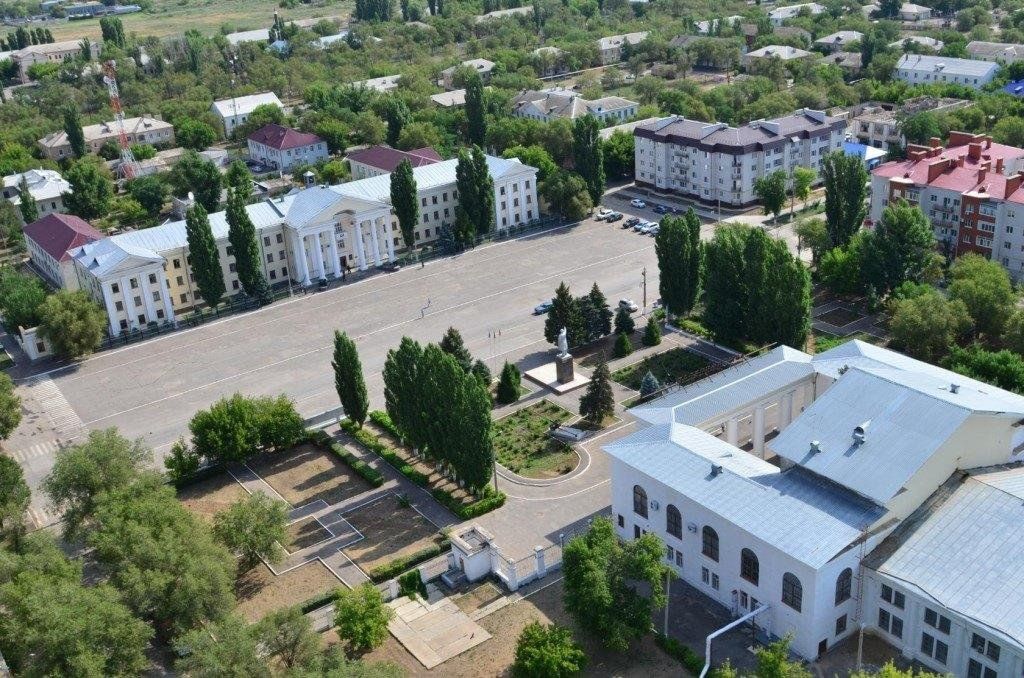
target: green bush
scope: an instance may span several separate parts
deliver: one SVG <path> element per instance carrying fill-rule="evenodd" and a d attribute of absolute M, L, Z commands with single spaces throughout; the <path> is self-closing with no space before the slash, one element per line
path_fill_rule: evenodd
<path fill-rule="evenodd" d="M 450 541 L 446 538 L 439 542 L 407 556 L 401 557 L 374 568 L 368 573 L 371 580 L 375 583 L 385 582 L 401 574 L 425 561 L 440 555 L 450 546 Z"/>
<path fill-rule="evenodd" d="M 694 675 L 699 675 L 703 669 L 705 662 L 703 658 L 688 647 L 674 638 L 668 637 L 661 633 L 655 633 L 655 642 L 661 649 L 674 658 L 680 661 L 689 672 Z"/>
<path fill-rule="evenodd" d="M 679 321 L 678 325 L 681 330 L 692 335 L 708 340 L 712 340 L 712 333 L 702 324 L 697 320 L 690 318 Z"/>
<path fill-rule="evenodd" d="M 348 451 L 341 445 L 337 443 L 332 443 L 329 449 L 351 467 L 353 471 L 366 480 L 375 487 L 380 487 L 384 482 L 384 476 L 378 471 L 365 462 L 357 458 Z"/>
<path fill-rule="evenodd" d="M 400 595 L 408 596 L 411 600 L 417 593 L 425 599 L 427 596 L 426 588 L 418 569 L 413 569 L 398 577 Z"/>
<path fill-rule="evenodd" d="M 370 420 L 375 424 L 400 440 L 402 440 L 402 436 L 387 412 L 379 410 L 374 410 L 369 413 Z"/>
<path fill-rule="evenodd" d="M 303 614 L 307 614 L 312 611 L 333 603 L 336 596 L 336 588 L 312 597 L 299 604 L 299 607 Z"/>

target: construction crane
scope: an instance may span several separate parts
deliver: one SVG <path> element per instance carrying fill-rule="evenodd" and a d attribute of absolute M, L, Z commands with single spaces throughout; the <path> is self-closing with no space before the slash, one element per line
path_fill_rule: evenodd
<path fill-rule="evenodd" d="M 104 75 L 103 80 L 107 87 L 111 106 L 114 112 L 116 128 L 120 150 L 121 163 L 119 168 L 123 178 L 130 181 L 139 174 L 139 166 L 131 150 L 129 141 L 124 126 L 124 117 L 116 77 L 116 66 L 114 60 L 104 62 L 103 69 Z"/>

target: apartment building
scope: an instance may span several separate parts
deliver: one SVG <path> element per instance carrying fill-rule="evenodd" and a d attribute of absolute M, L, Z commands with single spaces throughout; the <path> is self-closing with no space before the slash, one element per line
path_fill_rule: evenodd
<path fill-rule="evenodd" d="M 788 45 L 768 45 L 759 49 L 748 52 L 742 56 L 742 62 L 744 66 L 749 68 L 753 64 L 760 61 L 776 59 L 783 61 L 789 61 L 801 59 L 805 59 L 817 56 L 815 53 Z"/>
<path fill-rule="evenodd" d="M 175 140 L 174 129 L 170 123 L 151 117 L 133 117 L 124 119 L 123 124 L 126 136 L 130 144 L 145 144 L 162 147 L 172 146 Z M 82 130 L 85 139 L 86 151 L 95 154 L 108 142 L 118 143 L 119 133 L 115 120 L 96 124 L 83 126 Z M 65 130 L 49 134 L 41 139 L 37 143 L 43 155 L 52 160 L 59 160 L 72 157 L 73 153 Z"/>
<path fill-rule="evenodd" d="M 4 199 L 19 207 L 22 200 L 19 191 L 23 180 L 27 184 L 30 195 L 35 204 L 39 216 L 64 212 L 63 195 L 71 192 L 71 184 L 63 178 L 59 172 L 53 170 L 33 169 L 25 172 L 3 177 L 2 195 Z"/>
<path fill-rule="evenodd" d="M 441 83 L 446 90 L 450 90 L 454 89 L 454 75 L 461 69 L 469 69 L 475 71 L 481 78 L 484 84 L 488 84 L 492 72 L 496 66 L 496 63 L 486 59 L 478 58 L 461 62 L 459 65 L 450 67 L 441 71 Z"/>
<path fill-rule="evenodd" d="M 544 90 L 540 91 L 526 90 L 512 98 L 512 116 L 527 118 L 547 122 L 557 118 L 575 119 L 587 115 L 592 115 L 603 123 L 616 122 L 623 122 L 636 115 L 640 103 L 616 96 L 609 96 L 591 100 L 585 99 L 575 91 L 557 88 L 552 90 Z"/>
<path fill-rule="evenodd" d="M 781 26 L 787 20 L 792 19 L 798 16 L 805 10 L 811 15 L 817 15 L 822 13 L 826 10 L 824 6 L 815 2 L 776 7 L 768 12 L 769 18 L 773 26 Z"/>
<path fill-rule="evenodd" d="M 922 85 L 946 83 L 957 84 L 974 89 L 978 89 L 991 82 L 999 68 L 997 64 L 985 61 L 978 60 L 915 54 L 904 54 L 897 63 L 893 76 L 912 85 Z"/>
<path fill-rule="evenodd" d="M 1024 149 L 994 143 L 989 136 L 950 132 L 948 146 L 943 147 L 937 138 L 928 147 L 908 145 L 906 160 L 882 164 L 871 173 L 870 225 L 879 221 L 886 206 L 896 200 L 904 200 L 920 207 L 932 223 L 940 247 L 951 256 L 974 252 L 1001 263 L 1015 280 L 1024 279 L 1024 177 Z"/>
<path fill-rule="evenodd" d="M 1024 59 L 1024 45 L 1012 43 L 1003 43 L 980 41 L 973 41 L 968 43 L 966 49 L 971 58 L 982 61 L 997 62 L 1009 65 Z"/>
<path fill-rule="evenodd" d="M 899 107 L 887 103 L 869 102 L 855 107 L 849 120 L 849 133 L 864 144 L 886 150 L 890 147 L 901 150 L 907 145 L 906 139 L 901 130 L 900 120 L 912 115 L 924 112 L 948 112 L 971 106 L 974 102 L 962 99 L 921 96 L 905 100 Z"/>
<path fill-rule="evenodd" d="M 846 30 L 842 30 L 820 38 L 814 41 L 814 46 L 823 50 L 827 53 L 849 51 L 849 47 L 854 44 L 859 42 L 863 39 L 864 34 L 858 31 Z"/>
<path fill-rule="evenodd" d="M 68 58 L 78 58 L 84 56 L 82 42 L 78 40 L 71 40 L 30 46 L 10 52 L 7 56 L 18 68 L 18 78 L 23 84 L 31 81 L 28 72 L 32 65 L 44 63 L 62 63 Z M 98 58 L 102 44 L 93 40 L 89 47 L 89 60 L 94 60 Z"/>
<path fill-rule="evenodd" d="M 235 97 L 212 102 L 211 111 L 220 121 L 225 137 L 229 137 L 239 125 L 246 123 L 249 117 L 257 107 L 265 105 L 273 106 L 283 110 L 284 106 L 275 93 L 270 92 Z"/>
<path fill-rule="evenodd" d="M 340 278 L 349 267 L 362 270 L 393 261 L 404 243 L 390 204 L 390 175 L 385 174 L 330 187 L 316 186 L 245 207 L 256 229 L 266 279 L 272 285 L 293 282 L 304 287 L 324 278 Z M 174 323 L 177 314 L 203 303 L 190 267 L 184 220 L 103 238 L 72 251 L 77 283 L 106 309 L 112 337 L 152 324 Z M 515 160 L 487 156 L 487 165 L 494 184 L 495 221 L 498 232 L 539 218 L 536 179 L 537 169 Z M 420 222 L 414 232 L 417 245 L 437 241 L 446 225 L 453 225 L 458 198 L 456 187 L 457 160 L 449 160 L 413 169 L 420 203 Z M 226 213 L 219 212 L 208 215 L 220 258 L 227 296 L 241 292 L 228 232 Z"/>
<path fill-rule="evenodd" d="M 738 207 L 754 204 L 758 200 L 753 186 L 757 179 L 779 170 L 789 173 L 797 166 L 820 169 L 823 156 L 842 149 L 846 122 L 842 118 L 829 116 L 821 111 L 802 109 L 790 115 L 775 119 L 754 121 L 738 128 L 722 123 L 709 123 L 672 116 L 635 128 L 635 168 L 636 184 L 660 193 L 672 193 L 706 202 Z"/>
<path fill-rule="evenodd" d="M 247 139 L 248 150 L 250 159 L 256 160 L 274 169 L 289 171 L 297 165 L 309 165 L 328 158 L 329 154 L 326 142 L 318 136 L 275 124 L 268 124 L 251 134 Z"/>
<path fill-rule="evenodd" d="M 633 410 L 643 428 L 604 447 L 611 460 L 612 514 L 620 537 L 629 540 L 651 532 L 665 541 L 665 563 L 694 588 L 738 617 L 749 615 L 756 630 L 772 639 L 791 635 L 791 649 L 806 659 L 819 658 L 840 642 L 862 632 L 882 639 L 908 660 L 918 660 L 939 674 L 988 678 L 1020 675 L 1024 667 L 1024 575 L 1018 565 L 1024 552 L 1024 468 L 1019 451 L 1024 435 L 1018 424 L 1024 411 L 1024 397 L 857 340 L 813 356 L 783 346 Z"/>
<path fill-rule="evenodd" d="M 628 46 L 634 46 L 638 45 L 646 39 L 649 33 L 645 31 L 604 37 L 597 40 L 597 44 L 601 66 L 622 62 L 624 58 L 624 49 Z"/>

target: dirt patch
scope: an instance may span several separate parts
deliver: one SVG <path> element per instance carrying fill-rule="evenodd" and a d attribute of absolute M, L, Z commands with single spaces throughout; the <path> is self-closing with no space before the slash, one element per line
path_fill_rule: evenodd
<path fill-rule="evenodd" d="M 287 540 L 284 546 L 287 551 L 291 553 L 307 548 L 331 538 L 331 533 L 315 518 L 309 517 L 289 525 L 287 529 Z"/>
<path fill-rule="evenodd" d="M 598 638 L 584 634 L 577 630 L 562 606 L 563 585 L 559 581 L 520 601 L 509 605 L 481 619 L 478 623 L 492 635 L 491 639 L 428 671 L 390 635 L 383 646 L 363 657 L 369 661 L 389 661 L 404 667 L 410 676 L 441 676 L 459 678 L 506 675 L 514 660 L 516 641 L 523 628 L 532 621 L 555 623 L 573 628 L 576 639 L 582 646 L 588 658 L 585 676 L 627 676 L 641 678 L 685 675 L 682 666 L 655 646 L 651 635 L 630 646 L 629 652 L 617 653 L 603 649 Z M 331 631 L 324 634 L 324 642 L 338 643 L 337 635 Z"/>
<path fill-rule="evenodd" d="M 387 497 L 344 515 L 345 519 L 363 535 L 363 539 L 348 547 L 342 551 L 365 572 L 369 573 L 372 569 L 397 558 L 411 555 L 436 543 L 442 538 L 438 529 L 413 508 L 400 506 L 395 497 Z"/>
<path fill-rule="evenodd" d="M 261 563 L 236 580 L 235 592 L 238 600 L 237 611 L 251 622 L 257 621 L 276 609 L 287 607 L 301 603 L 312 597 L 343 586 L 340 580 L 336 577 L 319 561 L 312 561 L 276 577 L 265 564 Z"/>
<path fill-rule="evenodd" d="M 178 498 L 185 508 L 202 519 L 208 521 L 212 521 L 214 515 L 229 508 L 234 503 L 248 495 L 245 489 L 230 475 L 226 473 L 221 473 L 217 475 L 188 486 L 178 491 Z"/>
<path fill-rule="evenodd" d="M 864 317 L 862 314 L 844 307 L 838 307 L 814 318 L 814 320 L 818 320 L 840 328 L 857 321 Z"/>
<path fill-rule="evenodd" d="M 369 484 L 328 451 L 311 444 L 302 444 L 285 453 L 260 455 L 249 462 L 248 466 L 259 475 L 292 506 L 299 507 L 319 499 L 331 505 L 358 495 L 372 488 Z"/>
<path fill-rule="evenodd" d="M 470 614 L 500 599 L 504 594 L 501 588 L 489 580 L 482 583 L 474 585 L 472 589 L 454 599 L 456 606 L 466 614 Z"/>

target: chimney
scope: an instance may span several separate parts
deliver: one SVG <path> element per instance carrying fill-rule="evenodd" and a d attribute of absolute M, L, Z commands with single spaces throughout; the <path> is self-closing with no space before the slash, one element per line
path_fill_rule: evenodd
<path fill-rule="evenodd" d="M 315 175 L 308 169 L 303 175 L 304 184 L 306 188 L 310 188 L 314 185 L 315 179 Z"/>
<path fill-rule="evenodd" d="M 957 157 L 957 166 L 960 167 L 964 167 L 965 161 L 965 156 L 961 155 Z"/>
<path fill-rule="evenodd" d="M 1004 166 L 1002 157 L 995 158 L 994 172 L 999 174 L 1003 173 Z"/>
<path fill-rule="evenodd" d="M 929 146 L 932 148 L 936 148 L 941 147 L 941 139 L 938 137 L 931 137 L 929 140 Z"/>
<path fill-rule="evenodd" d="M 927 183 L 930 183 L 945 172 L 949 167 L 949 161 L 947 160 L 932 161 L 928 166 Z"/>
<path fill-rule="evenodd" d="M 1024 182 L 1024 175 L 1019 172 L 1007 178 L 1004 198 L 1008 198 L 1020 188 Z"/>
<path fill-rule="evenodd" d="M 968 156 L 972 159 L 976 160 L 980 159 L 981 154 L 982 150 L 982 144 L 977 142 L 971 142 L 968 146 Z"/>
<path fill-rule="evenodd" d="M 961 146 L 969 143 L 975 139 L 975 135 L 958 131 L 950 131 L 948 137 L 948 143 L 950 147 Z"/>
<path fill-rule="evenodd" d="M 809 454 L 813 455 L 821 452 L 820 446 L 820 442 L 817 440 L 812 440 L 810 444 Z"/>
<path fill-rule="evenodd" d="M 978 170 L 977 177 L 978 182 L 984 181 L 986 177 L 988 169 L 987 166 L 983 166 Z M 983 186 L 981 190 L 984 190 Z"/>
<path fill-rule="evenodd" d="M 716 464 L 712 464 L 711 469 L 711 476 L 714 477 L 721 474 L 723 469 L 721 465 Z"/>

